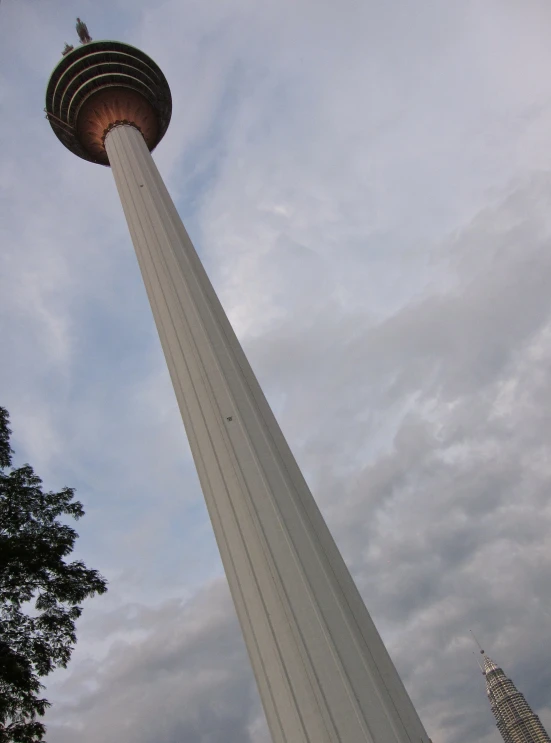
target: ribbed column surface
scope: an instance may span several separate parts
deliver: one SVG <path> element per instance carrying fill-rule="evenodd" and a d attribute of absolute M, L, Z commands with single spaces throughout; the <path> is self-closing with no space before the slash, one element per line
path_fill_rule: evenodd
<path fill-rule="evenodd" d="M 131 126 L 118 126 L 107 135 L 106 148 L 125 213 L 228 580 L 274 743 L 428 743 L 429 739 L 308 488 L 195 251 L 141 134 Z"/>

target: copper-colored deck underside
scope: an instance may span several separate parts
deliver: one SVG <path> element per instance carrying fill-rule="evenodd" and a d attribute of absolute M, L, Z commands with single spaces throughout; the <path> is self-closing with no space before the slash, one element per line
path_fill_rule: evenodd
<path fill-rule="evenodd" d="M 156 114 L 150 103 L 139 93 L 129 88 L 119 87 L 108 87 L 99 90 L 86 99 L 78 113 L 77 124 L 77 136 L 83 146 L 97 161 L 108 164 L 104 143 L 105 132 L 116 123 L 121 122 L 134 124 L 141 131 L 150 150 L 154 148 L 157 143 L 158 133 L 158 123 Z"/>

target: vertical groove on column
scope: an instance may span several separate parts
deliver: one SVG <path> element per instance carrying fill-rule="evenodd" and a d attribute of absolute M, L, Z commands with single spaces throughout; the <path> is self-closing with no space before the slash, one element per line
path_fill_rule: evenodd
<path fill-rule="evenodd" d="M 156 309 L 159 314 L 155 316 L 158 317 L 163 335 L 167 336 L 164 329 L 165 328 L 165 324 L 162 319 L 162 310 L 159 312 L 157 304 L 154 296 L 152 302 L 154 305 L 154 312 Z M 135 210 L 135 223 L 139 224 L 142 229 L 142 235 L 143 233 L 143 222 L 144 216 L 140 214 Z M 222 520 L 220 518 L 220 531 L 223 538 L 224 543 L 229 543 L 225 535 L 225 530 L 224 525 Z M 253 632 L 254 632 L 254 623 L 250 619 L 248 610 L 245 604 L 245 612 L 247 616 L 247 621 Z M 156 270 L 153 265 L 151 273 L 145 268 L 145 274 L 149 280 L 152 274 L 156 274 Z M 238 572 L 234 567 L 234 573 L 236 576 L 236 580 L 239 585 L 241 583 Z M 211 504 L 211 510 L 219 511 L 215 502 Z M 180 350 L 182 354 L 182 358 L 186 367 L 187 367 L 187 363 L 185 360 L 185 355 L 183 355 L 183 350 L 180 345 Z M 208 471 L 203 467 L 204 475 L 205 479 L 209 480 Z M 243 534 L 240 534 L 241 539 L 245 549 L 247 551 L 245 540 Z M 168 275 L 163 277 L 165 282 L 171 283 L 171 279 Z M 173 361 L 172 355 L 172 351 L 169 347 L 168 353 Z M 195 344 L 191 340 L 191 348 L 195 350 Z M 130 194 L 129 198 L 135 209 L 135 204 L 134 205 L 132 197 Z M 240 531 L 238 519 L 236 517 L 237 529 Z M 220 467 L 217 456 L 215 451 L 214 456 L 216 457 L 218 466 Z M 156 277 L 161 287 L 160 277 L 156 276 Z M 230 553 L 229 558 L 233 564 L 233 560 Z M 234 513 L 234 509 L 230 503 L 230 508 Z M 184 317 L 183 319 L 184 324 L 187 325 Z M 177 339 L 176 343 L 179 345 L 179 340 Z M 254 565 L 252 568 L 254 574 Z M 191 426 L 192 430 L 193 435 L 193 426 Z M 251 567 L 252 565 L 252 561 L 250 561 Z M 267 673 L 264 671 L 265 675 Z M 300 711 L 298 710 L 300 716 Z M 144 218 L 147 219 L 147 216 Z M 242 593 L 242 590 L 239 591 Z M 187 412 L 187 405 L 186 410 Z M 288 739 L 284 738 L 286 740 Z"/>
<path fill-rule="evenodd" d="M 274 743 L 428 743 L 428 737 L 305 482 L 201 264 L 140 133 L 131 126 L 113 128 L 106 138 L 106 149 L 124 209 L 224 565 Z"/>

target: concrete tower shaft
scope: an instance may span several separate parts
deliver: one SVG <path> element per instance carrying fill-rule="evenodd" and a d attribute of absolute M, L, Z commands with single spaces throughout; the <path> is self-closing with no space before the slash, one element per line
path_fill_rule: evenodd
<path fill-rule="evenodd" d="M 85 159 L 110 165 L 124 210 L 234 602 L 274 743 L 430 743 L 426 732 L 331 535 L 221 305 L 149 152 L 164 134 L 170 115 L 170 94 L 164 76 L 147 56 L 129 46 L 110 42 L 92 42 L 64 56 L 48 85 L 47 108 L 54 132 L 67 148 Z"/>
<path fill-rule="evenodd" d="M 106 134 L 114 126 L 122 123 L 134 125 L 142 134 L 150 151 L 154 149 L 166 132 L 171 116 L 172 104 L 169 86 L 160 68 L 144 53 L 128 44 L 112 41 L 92 41 L 69 52 L 56 67 L 49 80 L 46 96 L 46 114 L 55 134 L 69 150 L 85 160 L 108 166 L 108 159 L 104 144 Z"/>

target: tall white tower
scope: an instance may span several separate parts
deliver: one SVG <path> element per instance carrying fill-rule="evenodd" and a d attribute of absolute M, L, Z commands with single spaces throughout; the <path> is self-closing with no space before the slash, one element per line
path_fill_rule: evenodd
<path fill-rule="evenodd" d="M 65 54 L 50 78 L 46 98 L 46 112 L 54 132 L 66 147 L 86 160 L 111 166 L 131 235 L 221 555 L 274 743 L 429 743 L 429 739 L 303 477 L 208 278 L 150 154 L 165 133 L 171 114 L 170 90 L 162 72 L 148 56 L 129 45 L 110 41 L 88 42 Z"/>

